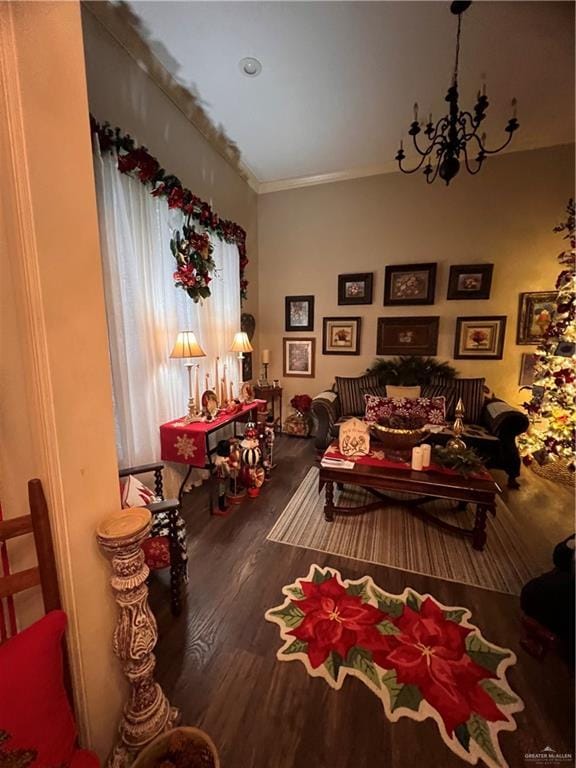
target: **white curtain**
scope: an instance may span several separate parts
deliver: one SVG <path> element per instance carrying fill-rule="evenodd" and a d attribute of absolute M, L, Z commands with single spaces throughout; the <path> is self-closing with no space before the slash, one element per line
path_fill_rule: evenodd
<path fill-rule="evenodd" d="M 168 246 L 173 230 L 182 226 L 183 216 L 180 211 L 168 209 L 167 202 L 150 194 L 150 186 L 117 171 L 115 154 L 95 152 L 94 158 L 116 424 L 116 440 L 120 467 L 160 460 L 159 425 L 187 413 L 188 383 L 184 361 L 169 359 L 170 352 L 180 330 L 193 330 L 207 357 L 186 361 L 200 364 L 200 392 L 204 390 L 205 374 L 211 372 L 210 385 L 214 386 L 215 356 L 220 356 L 220 376 L 226 363 L 229 381 L 233 380 L 238 393 L 238 358 L 229 351 L 234 335 L 240 328 L 239 256 L 237 246 L 212 237 L 216 270 L 210 285 L 212 295 L 201 304 L 195 304 L 183 289 L 175 287 L 172 275 L 177 265 Z"/>

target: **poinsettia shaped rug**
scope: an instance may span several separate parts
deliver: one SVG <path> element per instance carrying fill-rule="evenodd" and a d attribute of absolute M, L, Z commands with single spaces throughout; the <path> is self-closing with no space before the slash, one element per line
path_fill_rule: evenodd
<path fill-rule="evenodd" d="M 505 677 L 506 669 L 517 662 L 515 654 L 484 639 L 478 628 L 470 623 L 471 613 L 465 608 L 444 606 L 432 597 L 407 589 L 400 595 L 392 595 L 379 588 L 369 576 L 356 580 L 345 580 L 337 570 L 312 565 L 307 576 L 281 589 L 286 598 L 282 605 L 268 610 L 264 617 L 279 626 L 284 645 L 276 654 L 280 661 L 300 660 L 311 676 L 323 678 L 333 688 L 340 689 L 348 674 L 360 679 L 382 702 L 387 718 L 393 722 L 404 716 L 417 721 L 433 718 L 444 741 L 454 753 L 471 764 L 481 759 L 491 768 L 507 766 L 498 742 L 499 732 L 517 729 L 513 714 L 525 708 L 523 702 L 511 689 Z"/>

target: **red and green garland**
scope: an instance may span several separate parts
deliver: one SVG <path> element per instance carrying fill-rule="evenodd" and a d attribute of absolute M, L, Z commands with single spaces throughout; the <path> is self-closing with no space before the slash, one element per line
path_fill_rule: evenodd
<path fill-rule="evenodd" d="M 130 134 L 123 134 L 118 127 L 114 129 L 107 123 L 100 124 L 90 115 L 92 135 L 97 135 L 101 153 L 115 152 L 118 158 L 117 165 L 119 171 L 152 186 L 151 195 L 166 198 L 169 208 L 179 208 L 187 217 L 187 223 L 183 228 L 181 237 L 178 231 L 171 242 L 171 250 L 177 262 L 177 270 L 174 274 L 175 285 L 184 289 L 195 302 L 210 295 L 210 274 L 215 267 L 211 257 L 212 249 L 206 236 L 196 231 L 192 223 L 197 222 L 208 232 L 226 242 L 236 244 L 239 252 L 240 288 L 242 300 L 246 299 L 248 282 L 245 277 L 245 271 L 248 261 L 246 254 L 246 231 L 233 221 L 221 219 L 213 210 L 209 204 L 193 194 L 176 176 L 166 172 L 144 146 L 137 147 Z"/>

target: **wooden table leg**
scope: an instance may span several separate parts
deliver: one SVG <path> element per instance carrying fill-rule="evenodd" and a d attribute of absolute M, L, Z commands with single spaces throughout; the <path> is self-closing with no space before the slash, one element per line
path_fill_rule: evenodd
<path fill-rule="evenodd" d="M 325 520 L 329 522 L 333 522 L 334 518 L 334 484 L 332 480 L 327 480 L 325 487 L 325 499 L 324 514 Z"/>
<path fill-rule="evenodd" d="M 472 545 L 474 549 L 482 551 L 486 542 L 487 536 L 486 531 L 487 507 L 481 504 L 477 504 L 476 507 L 475 521 L 472 536 Z"/>

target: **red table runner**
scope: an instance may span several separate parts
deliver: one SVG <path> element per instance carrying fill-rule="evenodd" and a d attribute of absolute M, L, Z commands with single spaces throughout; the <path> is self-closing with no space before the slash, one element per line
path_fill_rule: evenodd
<path fill-rule="evenodd" d="M 267 403 L 263 400 L 255 400 L 251 403 L 246 404 L 238 411 L 232 414 L 222 411 L 213 421 L 186 423 L 182 417 L 160 425 L 161 453 L 161 460 L 187 464 L 201 468 L 205 467 L 208 462 L 208 437 L 210 433 L 226 425 L 240 420 L 252 411 L 256 411 Z"/>
<path fill-rule="evenodd" d="M 346 457 L 338 451 L 338 443 L 334 442 L 326 450 L 322 456 L 327 458 L 352 461 L 356 464 L 389 468 L 393 469 L 411 471 L 411 465 L 407 462 L 393 461 L 386 458 L 384 451 L 375 444 L 372 443 L 370 453 L 364 456 L 356 457 Z M 453 470 L 433 463 L 423 471 L 451 475 L 453 476 L 461 474 Z M 470 477 L 477 479 L 493 479 L 488 471 L 486 470 L 480 473 L 471 473 Z"/>

